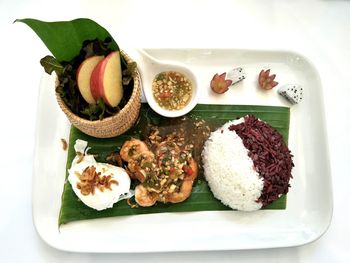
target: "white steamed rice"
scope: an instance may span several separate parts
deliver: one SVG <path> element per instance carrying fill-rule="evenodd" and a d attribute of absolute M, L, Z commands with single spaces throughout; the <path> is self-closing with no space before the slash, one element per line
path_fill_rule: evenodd
<path fill-rule="evenodd" d="M 234 209 L 245 211 L 253 211 L 261 208 L 263 204 L 256 202 L 261 194 L 264 184 L 263 180 L 253 168 L 254 164 L 248 155 L 248 151 L 245 147 L 241 138 L 237 135 L 235 131 L 231 131 L 227 128 L 233 124 L 237 124 L 243 122 L 243 117 L 241 119 L 229 122 L 211 134 L 204 146 L 202 153 L 202 158 L 205 177 L 214 196 L 224 204 Z"/>

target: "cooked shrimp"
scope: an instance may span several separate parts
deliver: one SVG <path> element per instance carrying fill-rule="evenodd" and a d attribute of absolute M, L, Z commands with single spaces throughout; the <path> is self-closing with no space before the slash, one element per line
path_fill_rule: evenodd
<path fill-rule="evenodd" d="M 164 141 L 160 143 L 159 143 L 155 152 L 156 155 L 159 156 L 163 155 L 168 152 L 171 152 L 173 154 L 177 153 L 176 154 L 180 152 L 180 148 L 172 141 Z"/>
<path fill-rule="evenodd" d="M 178 192 L 169 193 L 164 196 L 164 203 L 178 203 L 182 202 L 187 199 L 190 195 L 192 190 L 193 181 L 191 180 L 184 180 L 180 188 L 180 191 Z"/>
<path fill-rule="evenodd" d="M 125 142 L 122 147 L 120 151 L 120 153 L 121 157 L 124 161 L 129 162 L 137 158 L 141 153 L 145 151 L 149 151 L 149 150 L 146 144 L 140 140 L 132 138 L 132 139 Z"/>
<path fill-rule="evenodd" d="M 142 152 L 138 155 L 136 155 L 128 161 L 128 167 L 131 172 L 135 172 L 142 168 L 142 169 L 151 168 L 153 162 L 155 157 L 154 158 L 154 154 L 150 151 L 147 150 Z"/>
<path fill-rule="evenodd" d="M 198 167 L 196 162 L 191 156 L 187 149 L 182 151 L 172 136 L 168 136 L 166 140 L 158 143 L 149 149 L 145 143 L 137 139 L 132 139 L 124 143 L 120 151 L 121 158 L 128 163 L 128 169 L 133 179 L 137 179 L 141 184 L 137 185 L 135 189 L 135 200 L 141 206 L 146 207 L 153 206 L 157 201 L 167 203 L 177 203 L 182 202 L 188 198 L 191 194 L 194 181 L 198 173 Z"/>
<path fill-rule="evenodd" d="M 157 199 L 157 194 L 149 192 L 142 184 L 140 184 L 136 186 L 135 191 L 135 200 L 140 206 L 147 207 L 152 206 L 156 203 Z"/>
<path fill-rule="evenodd" d="M 142 170 L 137 166 L 135 166 L 134 169 L 135 171 L 133 173 L 133 179 L 136 179 L 142 183 L 145 181 L 146 177 L 145 172 Z"/>
<path fill-rule="evenodd" d="M 195 180 L 198 174 L 198 166 L 196 161 L 191 157 L 186 161 L 188 161 L 188 165 L 190 168 L 191 169 L 187 171 L 186 174 L 185 180 L 193 180 L 191 181 Z"/>
<path fill-rule="evenodd" d="M 178 192 L 169 193 L 164 196 L 164 202 L 167 203 L 177 203 L 182 202 L 188 198 L 191 195 L 193 183 L 198 174 L 198 167 L 196 161 L 192 158 L 188 159 L 189 165 L 189 169 L 191 169 L 186 172 L 186 175 L 182 184 L 180 188 L 180 191 Z"/>

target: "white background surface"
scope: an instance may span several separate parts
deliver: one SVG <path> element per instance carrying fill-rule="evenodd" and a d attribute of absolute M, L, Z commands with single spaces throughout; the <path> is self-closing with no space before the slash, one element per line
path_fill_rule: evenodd
<path fill-rule="evenodd" d="M 73 1 L 69 2 L 61 1 L 9 1 L 0 0 L 0 48 L 2 57 L 0 65 L 1 95 L 0 111 L 2 119 L 0 130 L 1 139 L 0 164 L 1 169 L 0 198 L 1 202 L 0 231 L 0 262 L 114 262 L 118 261 L 139 262 L 218 262 L 350 262 L 350 231 L 348 203 L 350 196 L 350 178 L 348 170 L 350 141 L 348 134 L 350 127 L 350 90 L 349 86 L 350 78 L 350 1 L 180 1 Z M 213 252 L 138 254 L 80 254 L 58 251 L 46 245 L 37 235 L 32 223 L 31 198 L 33 152 L 38 91 L 42 70 L 38 60 L 49 53 L 47 49 L 31 30 L 23 24 L 12 24 L 15 18 L 35 18 L 48 21 L 73 19 L 79 17 L 89 17 L 106 27 L 121 46 L 148 48 L 166 47 L 170 48 L 183 47 L 286 49 L 299 52 L 309 58 L 315 65 L 321 76 L 325 104 L 334 194 L 334 213 L 332 223 L 327 233 L 316 242 L 301 247 L 263 250 Z"/>

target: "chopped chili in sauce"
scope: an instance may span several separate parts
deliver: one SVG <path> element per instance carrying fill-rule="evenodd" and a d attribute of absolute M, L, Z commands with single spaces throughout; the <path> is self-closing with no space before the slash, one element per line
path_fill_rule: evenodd
<path fill-rule="evenodd" d="M 153 81 L 152 86 L 153 95 L 155 99 L 159 106 L 165 109 L 170 110 L 179 110 L 183 108 L 190 102 L 192 95 L 192 84 L 190 80 L 183 74 L 178 72 L 172 71 L 168 71 L 166 72 L 162 72 L 157 75 L 156 76 Z"/>

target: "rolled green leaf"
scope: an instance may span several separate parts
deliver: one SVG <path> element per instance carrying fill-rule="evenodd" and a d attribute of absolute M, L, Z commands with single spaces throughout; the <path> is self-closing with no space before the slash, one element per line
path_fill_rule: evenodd
<path fill-rule="evenodd" d="M 48 22 L 27 18 L 25 19 L 16 19 L 15 22 L 21 22 L 27 24 L 40 38 L 56 59 L 60 62 L 69 61 L 79 54 L 82 44 L 86 40 L 92 40 L 97 38 L 103 40 L 109 36 L 112 40 L 112 41 L 109 47 L 114 50 L 119 50 L 118 46 L 106 29 L 98 24 L 94 21 L 86 18 L 81 18 L 70 21 L 64 21 Z"/>
<path fill-rule="evenodd" d="M 191 196 L 185 202 L 174 204 L 166 204 L 158 203 L 154 206 L 150 207 L 142 207 L 132 208 L 128 205 L 126 200 L 117 203 L 112 208 L 101 211 L 97 211 L 84 205 L 77 197 L 73 191 L 70 183 L 66 181 L 62 196 L 62 202 L 59 219 L 59 225 L 78 220 L 141 214 L 171 212 L 208 211 L 233 210 L 222 204 L 219 200 L 215 199 L 209 188 L 201 171 L 198 178 L 194 184 Z M 234 105 L 206 105 L 202 104 L 197 106 L 187 116 L 188 121 L 204 120 L 213 130 L 220 126 L 226 122 L 249 114 L 252 114 L 274 127 L 283 137 L 286 143 L 288 142 L 288 137 L 290 113 L 289 108 L 284 107 L 264 106 Z M 147 104 L 143 104 L 141 109 L 140 118 L 137 125 L 126 133 L 117 137 L 108 139 L 100 139 L 91 137 L 81 132 L 73 127 L 71 128 L 67 161 L 67 169 L 69 169 L 72 161 L 75 156 L 74 145 L 77 139 L 86 140 L 91 148 L 90 153 L 97 155 L 97 161 L 104 162 L 107 156 L 111 153 L 119 150 L 124 141 L 134 137 L 140 138 L 150 124 L 162 127 L 169 127 L 170 131 L 179 124 L 178 120 L 165 118 L 160 116 L 150 109 Z M 286 209 L 286 197 L 284 194 L 282 197 L 263 209 Z M 202 149 L 198 149 L 194 155 L 198 157 Z M 194 130 L 188 130 L 193 134 Z"/>

